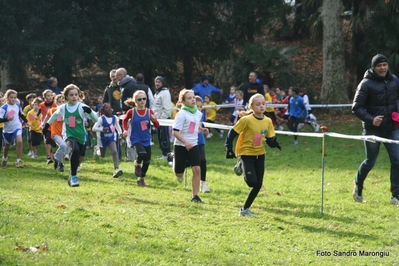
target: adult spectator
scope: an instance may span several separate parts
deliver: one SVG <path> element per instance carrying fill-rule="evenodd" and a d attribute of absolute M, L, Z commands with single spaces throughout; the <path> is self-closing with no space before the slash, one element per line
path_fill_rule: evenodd
<path fill-rule="evenodd" d="M 146 107 L 152 109 L 153 109 L 154 101 L 154 97 L 152 91 L 149 87 L 149 86 L 144 83 L 144 76 L 142 73 L 138 73 L 136 76 L 136 86 L 137 86 L 139 90 L 143 90 L 146 94 L 147 96 Z"/>
<path fill-rule="evenodd" d="M 57 94 L 61 94 L 62 90 L 62 89 L 58 87 L 58 82 L 57 78 L 53 77 L 50 77 L 46 86 L 45 87 L 43 91 L 47 90 L 51 90 L 53 93 Z"/>
<path fill-rule="evenodd" d="M 118 68 L 116 71 L 116 78 L 121 89 L 122 94 L 122 98 L 121 103 L 123 112 L 129 111 L 130 107 L 126 105 L 124 103 L 128 98 L 132 98 L 134 93 L 134 92 L 138 90 L 135 79 L 129 75 L 127 75 L 127 72 L 125 68 Z"/>
<path fill-rule="evenodd" d="M 256 72 L 250 72 L 249 77 L 249 82 L 245 87 L 243 91 L 244 91 L 244 105 L 248 104 L 250 97 L 256 94 L 257 93 L 264 95 L 264 89 L 261 83 L 259 82 L 257 82 L 257 76 Z"/>
<path fill-rule="evenodd" d="M 195 95 L 199 95 L 202 99 L 204 102 L 205 100 L 205 95 L 210 95 L 213 93 L 218 93 L 222 94 L 223 92 L 224 91 L 220 89 L 215 87 L 211 84 L 209 82 L 209 77 L 205 75 L 204 74 L 201 78 L 201 81 L 195 85 L 192 89 L 193 90 Z"/>
<path fill-rule="evenodd" d="M 387 58 L 381 54 L 377 54 L 372 59 L 371 64 L 371 68 L 366 71 L 362 80 L 358 86 L 353 100 L 352 111 L 362 122 L 363 128 L 363 135 L 373 135 L 388 139 L 399 140 L 399 132 L 398 128 L 393 122 L 391 117 L 393 113 L 399 111 L 397 106 L 398 96 L 398 85 L 396 81 L 396 77 L 390 72 Z M 365 179 L 376 163 L 380 148 L 381 143 L 364 141 L 366 158 L 360 165 L 355 178 L 353 195 L 355 202 L 363 202 L 363 197 L 362 193 Z M 392 195 L 390 203 L 399 206 L 399 150 L 397 144 L 391 143 L 383 143 L 389 155 L 391 166 L 390 171 L 391 191 Z"/>
<path fill-rule="evenodd" d="M 155 79 L 155 86 L 156 88 L 154 104 L 154 108 L 153 110 L 157 119 L 168 119 L 171 117 L 172 109 L 171 95 L 169 90 L 166 86 L 166 83 L 164 78 L 158 75 Z M 164 160 L 168 159 L 167 158 L 167 153 L 171 152 L 170 143 L 169 126 L 160 126 L 157 130 L 158 139 L 162 153 L 162 157 L 158 159 Z"/>
<path fill-rule="evenodd" d="M 109 74 L 110 79 L 111 81 L 109 85 L 106 88 L 104 92 L 103 99 L 103 103 L 110 103 L 113 110 L 113 114 L 121 113 L 122 111 L 121 98 L 121 90 L 117 82 L 118 82 L 117 78 L 116 77 L 116 69 L 112 69 Z"/>

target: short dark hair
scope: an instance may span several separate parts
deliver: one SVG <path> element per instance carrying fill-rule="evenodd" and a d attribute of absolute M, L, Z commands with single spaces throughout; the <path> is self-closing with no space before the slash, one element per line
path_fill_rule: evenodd
<path fill-rule="evenodd" d="M 144 81 L 144 75 L 142 73 L 138 73 L 136 76 L 136 80 L 139 81 Z"/>

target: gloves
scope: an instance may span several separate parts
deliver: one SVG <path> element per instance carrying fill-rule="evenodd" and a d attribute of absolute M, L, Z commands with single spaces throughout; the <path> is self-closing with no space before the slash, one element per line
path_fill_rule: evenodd
<path fill-rule="evenodd" d="M 86 112 L 88 114 L 90 114 L 92 111 L 90 107 L 84 106 L 82 107 L 85 113 Z"/>
<path fill-rule="evenodd" d="M 226 159 L 231 159 L 236 158 L 236 156 L 234 152 L 233 152 L 231 148 L 227 148 L 226 153 Z"/>
<path fill-rule="evenodd" d="M 279 148 L 277 149 L 281 150 L 281 147 L 279 143 L 278 143 L 276 138 L 274 137 L 272 138 L 268 138 L 266 139 L 266 143 L 269 147 L 274 148 Z"/>
<path fill-rule="evenodd" d="M 49 125 L 47 122 L 42 130 L 42 133 L 45 137 L 48 131 L 48 129 L 50 125 Z"/>

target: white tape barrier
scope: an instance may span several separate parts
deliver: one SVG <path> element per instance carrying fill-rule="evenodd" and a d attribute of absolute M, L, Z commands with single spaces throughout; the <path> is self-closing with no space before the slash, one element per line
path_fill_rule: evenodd
<path fill-rule="evenodd" d="M 349 139 L 365 141 L 372 142 L 376 142 L 389 143 L 399 144 L 398 140 L 387 139 L 372 135 L 362 136 L 364 135 L 349 135 L 331 132 L 319 133 L 306 133 L 286 131 L 279 131 L 275 130 L 276 134 L 294 136 L 294 135 L 298 136 L 315 137 L 322 138 L 326 136 L 337 138 Z M 233 126 L 203 122 L 204 126 L 208 128 L 214 128 L 228 130 Z M 173 120 L 169 119 L 158 119 L 161 126 L 173 126 Z"/>

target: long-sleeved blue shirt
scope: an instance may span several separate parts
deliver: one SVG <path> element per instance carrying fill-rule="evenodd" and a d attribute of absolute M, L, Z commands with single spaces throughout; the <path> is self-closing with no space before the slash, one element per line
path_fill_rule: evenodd
<path fill-rule="evenodd" d="M 308 116 L 308 115 L 304 102 L 303 98 L 301 96 L 297 95 L 297 96 L 290 97 L 289 112 L 289 116 L 290 116 L 298 118 L 302 118 L 302 117 L 306 119 Z"/>

